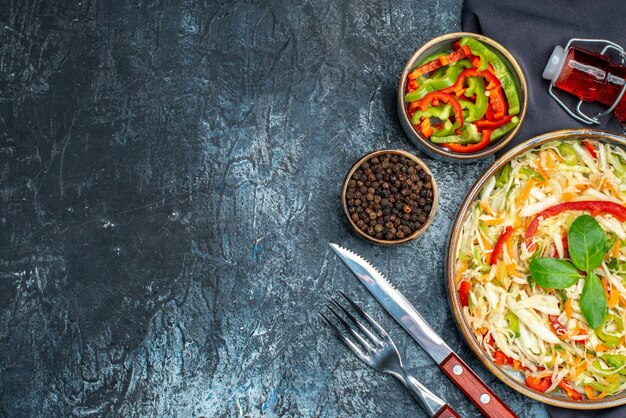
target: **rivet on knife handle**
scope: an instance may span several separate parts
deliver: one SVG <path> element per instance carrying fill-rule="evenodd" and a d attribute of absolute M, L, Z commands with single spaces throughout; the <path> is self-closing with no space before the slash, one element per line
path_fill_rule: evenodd
<path fill-rule="evenodd" d="M 512 410 L 470 369 L 455 353 L 451 353 L 446 359 L 439 364 L 439 368 L 444 372 L 480 411 L 484 415 L 489 418 L 507 418 L 516 417 Z"/>

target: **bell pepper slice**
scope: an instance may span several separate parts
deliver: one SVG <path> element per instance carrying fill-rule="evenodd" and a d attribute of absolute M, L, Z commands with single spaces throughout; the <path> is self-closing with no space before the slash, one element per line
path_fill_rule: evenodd
<path fill-rule="evenodd" d="M 469 306 L 469 293 L 471 289 L 471 284 L 468 280 L 464 280 L 460 282 L 459 295 L 459 300 L 461 304 L 463 307 L 468 306 Z"/>
<path fill-rule="evenodd" d="M 494 120 L 498 121 L 499 120 L 503 119 L 506 113 L 507 107 L 503 92 L 501 88 L 497 88 L 490 91 L 489 98 L 489 103 L 493 110 L 494 114 Z"/>
<path fill-rule="evenodd" d="M 557 148 L 564 160 L 564 163 L 571 166 L 577 164 L 578 160 L 578 157 L 576 152 L 572 145 L 568 143 L 561 143 Z"/>
<path fill-rule="evenodd" d="M 479 77 L 474 78 L 475 82 L 475 97 L 476 95 L 475 103 L 465 100 L 459 100 L 461 107 L 469 111 L 467 117 L 465 118 L 466 122 L 470 122 L 477 121 L 483 118 L 486 112 L 488 105 L 488 98 L 485 92 L 484 80 Z"/>
<path fill-rule="evenodd" d="M 597 214 L 611 214 L 621 222 L 626 221 L 626 208 L 616 203 L 604 201 L 571 201 L 558 204 L 547 209 L 539 213 L 529 224 L 525 234 L 526 244 L 527 248 L 531 247 L 533 237 L 537 230 L 540 222 L 545 219 L 559 214 L 565 211 L 572 210 L 589 212 L 594 216 Z"/>
<path fill-rule="evenodd" d="M 583 144 L 584 144 L 587 150 L 593 159 L 597 159 L 597 154 L 592 144 L 587 140 L 583 140 Z"/>
<path fill-rule="evenodd" d="M 520 120 L 518 116 L 513 116 L 513 117 L 510 122 L 509 122 L 505 125 L 498 128 L 492 131 L 491 140 L 492 141 L 494 141 L 500 138 L 508 133 L 512 130 L 518 125 Z"/>
<path fill-rule="evenodd" d="M 447 93 L 455 92 L 463 88 L 464 83 L 466 78 L 471 77 L 482 77 L 486 79 L 490 84 L 485 89 L 490 90 L 495 89 L 501 86 L 501 84 L 497 77 L 487 71 L 482 71 L 482 72 L 475 68 L 468 68 L 459 74 L 457 81 L 451 86 L 447 88 L 442 90 L 442 92 Z"/>
<path fill-rule="evenodd" d="M 461 71 L 465 68 L 471 67 L 471 63 L 467 60 L 464 59 L 448 66 L 443 77 L 439 78 L 428 78 L 414 90 L 405 95 L 405 102 L 411 102 L 422 99 L 428 93 L 446 88 L 454 84 L 457 80 Z"/>
<path fill-rule="evenodd" d="M 432 106 L 424 110 L 418 110 L 414 112 L 411 119 L 413 125 L 419 125 L 422 118 L 427 117 L 434 117 L 444 121 L 449 119 L 452 109 L 452 105 L 446 104 L 442 106 Z"/>
<path fill-rule="evenodd" d="M 504 125 L 505 125 L 510 122 L 513 118 L 513 116 L 509 115 L 508 115 L 497 121 L 479 120 L 475 122 L 475 124 L 479 130 L 484 129 L 488 129 L 493 130 Z"/>
<path fill-rule="evenodd" d="M 549 322 L 552 329 L 555 334 L 560 338 L 561 338 L 567 334 L 567 328 L 562 324 L 558 321 L 558 316 L 556 315 L 548 315 Z"/>
<path fill-rule="evenodd" d="M 475 127 L 473 123 L 468 123 L 464 128 L 460 129 L 456 128 L 457 129 L 452 130 L 448 136 L 443 136 L 437 135 L 432 137 L 431 140 L 432 142 L 437 144 L 444 145 L 450 143 L 467 145 L 468 144 L 475 144 L 480 142 L 482 138 L 482 134 L 478 132 L 477 128 Z"/>
<path fill-rule="evenodd" d="M 514 228 L 511 226 L 507 226 L 502 233 L 498 239 L 495 245 L 491 254 L 490 265 L 495 265 L 497 262 L 499 257 L 502 252 L 504 244 L 510 235 L 514 232 Z"/>
<path fill-rule="evenodd" d="M 479 143 L 466 145 L 455 143 L 446 143 L 442 145 L 452 151 L 462 153 L 472 153 L 477 152 L 485 148 L 489 145 L 490 141 L 491 131 L 487 130 L 483 130 L 482 134 L 482 138 Z"/>
<path fill-rule="evenodd" d="M 508 113 L 512 115 L 518 114 L 520 110 L 520 100 L 518 90 L 512 75 L 504 61 L 492 50 L 488 46 L 473 38 L 469 37 L 463 37 L 460 42 L 460 46 L 468 46 L 473 55 L 483 54 L 488 61 L 493 67 L 495 74 L 502 85 L 503 90 L 508 102 L 509 108 Z"/>
<path fill-rule="evenodd" d="M 517 316 L 511 312 L 508 312 L 504 317 L 506 321 L 507 320 L 508 324 L 508 328 L 515 333 L 516 337 L 520 335 L 519 326 L 519 320 Z"/>
<path fill-rule="evenodd" d="M 415 79 L 422 75 L 433 71 L 445 65 L 448 65 L 466 57 L 472 54 L 469 47 L 461 48 L 447 55 L 440 56 L 438 58 L 418 67 L 408 74 L 408 77 L 410 80 Z"/>
<path fill-rule="evenodd" d="M 552 385 L 550 377 L 545 377 L 541 378 L 532 376 L 527 376 L 525 380 L 526 385 L 532 389 L 540 392 L 544 392 Z"/>
<path fill-rule="evenodd" d="M 428 138 L 433 134 L 433 129 L 431 125 L 430 118 L 426 117 L 427 118 L 423 118 L 420 124 L 420 132 L 423 137 Z"/>
<path fill-rule="evenodd" d="M 607 314 L 604 319 L 604 320 L 600 326 L 594 330 L 599 339 L 603 341 L 603 344 L 611 348 L 615 347 L 621 342 L 624 335 L 624 325 L 621 318 L 613 314 Z"/>
<path fill-rule="evenodd" d="M 561 380 L 561 382 L 559 382 L 559 386 L 568 397 L 574 400 L 579 401 L 583 399 L 582 395 L 572 387 L 564 380 Z"/>
<path fill-rule="evenodd" d="M 459 122 L 459 127 L 463 127 L 463 121 L 462 110 L 458 100 L 455 96 L 438 91 L 434 91 L 425 95 L 422 99 L 417 102 L 419 109 L 425 111 L 432 102 L 438 101 L 452 105 L 453 114 L 454 112 L 455 120 Z"/>

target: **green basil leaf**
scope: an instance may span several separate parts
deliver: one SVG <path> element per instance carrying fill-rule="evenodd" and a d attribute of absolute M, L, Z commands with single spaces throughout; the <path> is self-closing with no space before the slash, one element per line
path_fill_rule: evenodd
<path fill-rule="evenodd" d="M 579 269 L 589 273 L 601 264 L 605 256 L 607 249 L 607 242 L 606 235 L 597 221 L 591 216 L 586 214 L 578 217 L 572 224 L 568 232 L 568 250 L 573 264 Z"/>
<path fill-rule="evenodd" d="M 581 277 L 577 269 L 570 263 L 564 260 L 552 258 L 535 258 L 530 263 L 529 267 L 533 280 L 539 285 L 544 288 L 565 289 L 576 283 Z"/>
<path fill-rule="evenodd" d="M 598 277 L 592 272 L 590 272 L 585 280 L 585 282 L 580 299 L 580 304 L 581 310 L 590 327 L 595 329 L 601 325 L 607 312 L 607 303 L 604 289 Z"/>

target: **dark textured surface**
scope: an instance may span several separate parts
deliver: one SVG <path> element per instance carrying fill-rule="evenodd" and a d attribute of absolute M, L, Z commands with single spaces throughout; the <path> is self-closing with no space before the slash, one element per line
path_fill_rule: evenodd
<path fill-rule="evenodd" d="M 388 329 L 423 382 L 453 404 L 463 417 L 479 415 L 455 387 L 435 369 L 433 362 L 381 309 L 332 254 L 326 242 L 338 241 L 365 255 L 385 270 L 431 323 L 522 417 L 544 417 L 544 406 L 520 396 L 494 380 L 469 351 L 454 327 L 445 297 L 442 271 L 448 229 L 462 198 L 488 162 L 461 167 L 428 160 L 441 189 L 440 209 L 435 222 L 420 241 L 397 248 L 378 248 L 358 239 L 347 227 L 340 212 L 338 190 L 345 171 L 364 152 L 383 147 L 414 149 L 401 131 L 394 108 L 395 86 L 405 60 L 416 47 L 435 35 L 459 29 L 460 2 L 454 0 L 387 2 L 231 2 L 80 2 L 4 1 L 0 12 L 0 416 L 203 416 L 211 417 L 262 416 L 425 416 L 422 410 L 396 382 L 365 367 L 334 340 L 315 315 L 328 295 L 340 289 L 354 296 Z"/>

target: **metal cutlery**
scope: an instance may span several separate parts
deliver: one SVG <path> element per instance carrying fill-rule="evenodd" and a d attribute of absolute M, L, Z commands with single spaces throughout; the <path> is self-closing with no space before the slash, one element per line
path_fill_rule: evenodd
<path fill-rule="evenodd" d="M 366 260 L 357 254 L 334 243 L 329 243 L 331 248 L 378 301 L 422 347 L 435 361 L 439 367 L 479 410 L 484 416 L 498 418 L 507 418 L 516 417 L 512 410 L 495 394 L 443 340 L 427 323 L 404 296 L 374 267 Z"/>
<path fill-rule="evenodd" d="M 353 315 L 340 303 L 335 298 L 331 298 L 331 303 L 326 306 L 328 315 L 323 312 L 319 313 L 324 322 L 331 327 L 338 339 L 343 343 L 361 360 L 369 366 L 378 371 L 389 374 L 400 380 L 415 398 L 421 404 L 431 417 L 454 418 L 461 418 L 450 406 L 431 392 L 412 376 L 408 374 L 404 368 L 401 357 L 394 343 L 384 329 L 369 316 L 355 303 L 340 291 L 341 296 L 349 305 L 354 312 L 373 328 L 373 332 Z"/>

